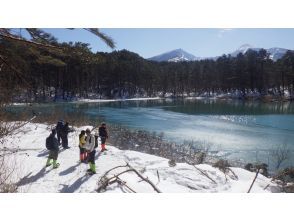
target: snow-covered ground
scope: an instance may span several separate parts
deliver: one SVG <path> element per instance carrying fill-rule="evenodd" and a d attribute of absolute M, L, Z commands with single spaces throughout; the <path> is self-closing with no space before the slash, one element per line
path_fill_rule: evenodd
<path fill-rule="evenodd" d="M 134 101 L 149 100 L 153 100 L 162 99 L 159 97 L 148 97 L 144 98 L 134 98 L 118 99 L 80 99 L 77 101 L 73 101 L 78 103 L 83 102 L 108 102 L 125 101 Z"/>
<path fill-rule="evenodd" d="M 238 178 L 234 178 L 233 175 L 226 175 L 218 169 L 206 164 L 197 165 L 197 169 L 190 165 L 183 163 L 179 163 L 174 167 L 168 166 L 168 159 L 129 150 L 124 151 L 112 146 L 108 146 L 108 151 L 96 155 L 96 164 L 97 174 L 92 176 L 86 175 L 87 165 L 79 162 L 78 135 L 82 129 L 87 127 L 76 128 L 76 131 L 69 134 L 69 145 L 71 148 L 67 150 L 61 150 L 58 160 L 61 166 L 57 169 L 52 169 L 52 167 L 45 168 L 48 152 L 45 147 L 45 139 L 49 135 L 51 127 L 43 124 L 29 123 L 22 128 L 22 132 L 15 134 L 7 139 L 5 145 L 11 151 L 16 152 L 10 155 L 11 162 L 16 160 L 16 177 L 19 181 L 19 192 L 95 192 L 98 187 L 97 183 L 102 175 L 108 170 L 114 167 L 128 163 L 145 177 L 152 181 L 163 192 L 247 192 L 256 174 L 240 168 L 231 168 Z M 119 176 L 130 187 L 137 192 L 154 192 L 153 188 L 148 184 L 140 180 L 136 174 L 132 173 L 127 173 Z M 259 175 L 251 191 L 261 193 L 274 192 L 278 192 L 278 187 L 273 183 L 264 191 L 264 187 L 270 183 L 270 179 L 263 176 Z M 107 188 L 107 192 L 128 192 L 128 188 L 122 187 L 115 183 Z M 127 168 L 120 168 L 109 173 L 108 177 L 120 172 Z M 203 174 L 201 171 L 207 174 L 210 178 Z"/>
<path fill-rule="evenodd" d="M 150 100 L 154 100 L 163 99 L 160 97 L 146 97 L 144 98 L 135 98 L 117 99 L 88 99 L 82 98 L 75 101 L 68 101 L 71 103 L 91 103 L 106 102 L 110 102 L 127 101 L 135 101 Z M 14 102 L 16 103 L 12 103 L 12 105 L 16 106 L 20 106 L 31 105 L 35 103 L 22 103 Z"/>

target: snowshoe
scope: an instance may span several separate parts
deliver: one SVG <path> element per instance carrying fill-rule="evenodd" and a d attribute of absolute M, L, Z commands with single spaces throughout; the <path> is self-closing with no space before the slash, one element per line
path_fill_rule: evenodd
<path fill-rule="evenodd" d="M 61 165 L 59 163 L 55 163 L 57 164 L 53 165 L 53 169 L 55 169 L 59 167 Z"/>
<path fill-rule="evenodd" d="M 87 172 L 88 175 L 92 175 L 97 173 L 96 172 L 91 170 L 92 169 L 88 169 Z"/>
<path fill-rule="evenodd" d="M 87 175 L 93 175 L 97 173 L 92 171 L 87 173 L 89 174 Z"/>
<path fill-rule="evenodd" d="M 52 165 L 52 162 L 50 158 L 48 158 L 46 163 L 46 167 L 48 167 Z"/>
<path fill-rule="evenodd" d="M 52 163 L 50 164 L 46 164 L 46 167 L 48 167 L 52 165 Z"/>

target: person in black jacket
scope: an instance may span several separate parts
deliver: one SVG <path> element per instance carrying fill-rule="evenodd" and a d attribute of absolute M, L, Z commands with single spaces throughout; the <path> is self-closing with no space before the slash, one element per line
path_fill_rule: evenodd
<path fill-rule="evenodd" d="M 68 143 L 68 133 L 71 132 L 70 127 L 69 129 L 69 124 L 67 121 L 64 126 L 61 129 L 60 135 L 62 142 L 62 146 L 64 149 L 68 149 L 69 148 Z"/>
<path fill-rule="evenodd" d="M 105 145 L 107 138 L 108 140 L 108 132 L 106 127 L 106 123 L 103 122 L 99 128 L 99 136 L 101 140 L 101 152 L 106 151 L 104 150 L 108 150 L 105 147 L 106 143 Z"/>
<path fill-rule="evenodd" d="M 53 168 L 58 168 L 60 164 L 58 163 L 57 162 L 58 155 L 59 149 L 58 141 L 56 137 L 55 138 L 56 132 L 56 131 L 54 128 L 48 138 L 49 139 L 48 142 L 50 146 L 48 146 L 49 152 L 50 150 L 49 155 L 47 160 L 46 167 L 47 167 L 52 165 L 51 160 L 53 160 Z M 47 143 L 47 140 L 46 141 Z"/>
<path fill-rule="evenodd" d="M 63 120 L 59 120 L 57 123 L 56 127 L 57 137 L 59 146 L 60 145 L 61 137 L 61 131 L 64 125 L 64 121 Z"/>

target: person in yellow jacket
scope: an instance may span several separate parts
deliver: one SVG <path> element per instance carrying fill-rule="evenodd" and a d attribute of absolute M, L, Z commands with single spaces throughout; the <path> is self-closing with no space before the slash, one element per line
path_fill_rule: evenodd
<path fill-rule="evenodd" d="M 87 135 L 85 139 L 86 141 L 85 148 L 88 153 L 88 163 L 90 167 L 91 168 L 87 170 L 88 174 L 92 175 L 96 173 L 95 158 L 95 152 L 96 154 L 95 145 L 95 138 L 93 134 L 92 136 L 90 129 L 86 129 L 86 135 Z"/>
<path fill-rule="evenodd" d="M 80 160 L 81 162 L 85 162 L 87 158 L 87 153 L 85 149 L 86 140 L 85 139 L 85 134 L 86 134 L 85 130 L 82 130 L 79 136 L 79 144 L 80 156 Z"/>

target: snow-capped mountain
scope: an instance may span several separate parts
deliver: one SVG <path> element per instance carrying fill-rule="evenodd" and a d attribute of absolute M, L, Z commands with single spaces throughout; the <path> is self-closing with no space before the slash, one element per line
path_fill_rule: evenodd
<path fill-rule="evenodd" d="M 229 54 L 230 55 L 233 57 L 235 57 L 240 53 L 245 54 L 249 49 L 251 50 L 258 51 L 262 48 L 255 48 L 249 44 L 245 44 L 243 45 L 242 45 L 235 51 Z"/>
<path fill-rule="evenodd" d="M 165 61 L 170 62 L 193 61 L 198 60 L 203 60 L 207 59 L 216 60 L 221 56 L 211 57 L 196 57 L 196 56 L 189 53 L 188 53 L 182 49 L 178 49 L 164 53 L 160 55 L 149 58 L 149 60 L 151 60 L 159 62 Z M 269 54 L 269 58 L 275 61 L 283 57 L 283 55 L 289 50 L 284 48 L 272 47 L 274 48 L 265 49 Z M 258 51 L 262 49 L 263 48 L 258 48 L 253 46 L 249 44 L 243 44 L 245 45 L 241 45 L 238 49 L 231 53 L 227 54 L 228 55 L 232 55 L 230 56 L 235 57 L 240 53 L 244 54 L 249 50 L 253 50 L 258 52 Z"/>
<path fill-rule="evenodd" d="M 283 57 L 283 55 L 289 50 L 284 48 L 272 47 L 274 48 L 265 49 L 269 55 L 269 58 L 275 61 Z M 263 48 L 256 48 L 248 44 L 244 44 L 235 51 L 229 54 L 234 57 L 235 57 L 240 53 L 245 54 L 249 49 L 252 50 L 257 51 L 257 52 Z"/>
<path fill-rule="evenodd" d="M 160 62 L 164 61 L 171 62 L 191 61 L 198 60 L 198 58 L 191 54 L 187 52 L 182 49 L 178 49 L 174 50 L 161 54 L 160 55 L 149 58 L 149 60 Z"/>
<path fill-rule="evenodd" d="M 275 48 L 277 47 L 273 48 L 267 49 L 267 52 L 271 55 L 269 56 L 270 58 L 271 59 L 275 61 L 283 57 L 288 50 L 289 49 L 279 48 Z"/>

